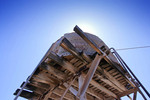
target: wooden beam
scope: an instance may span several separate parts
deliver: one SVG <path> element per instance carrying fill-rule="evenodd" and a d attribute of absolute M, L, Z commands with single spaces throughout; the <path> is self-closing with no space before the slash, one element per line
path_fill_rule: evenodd
<path fill-rule="evenodd" d="M 90 88 L 88 88 L 86 92 L 91 95 L 95 97 L 100 100 L 104 100 L 106 98 L 104 96 L 94 90 Z M 76 81 L 73 83 L 73 87 L 74 85 L 77 89 L 78 87 L 78 82 Z"/>
<path fill-rule="evenodd" d="M 71 93 L 75 96 L 77 96 L 78 91 L 71 86 L 70 87 L 69 89 Z M 69 88 L 69 84 L 65 83 L 62 84 L 67 88 L 68 86 Z"/>
<path fill-rule="evenodd" d="M 85 57 L 81 57 L 80 53 L 79 53 L 77 49 L 76 51 L 76 49 L 65 37 L 62 41 L 61 46 L 73 55 L 79 59 L 82 59 L 82 62 L 84 60 L 88 62 L 91 62 L 92 60 L 90 57 L 83 52 L 83 56 Z M 104 75 L 105 73 L 107 77 L 108 75 L 107 79 L 108 77 L 108 80 L 101 77 L 101 80 L 105 82 L 107 84 L 113 87 L 119 91 L 122 92 L 127 90 L 125 87 L 114 78 L 106 71 L 105 71 Z M 84 58 L 86 59 L 83 59 Z"/>
<path fill-rule="evenodd" d="M 95 91 L 91 89 L 89 89 L 88 88 L 87 93 L 89 93 L 89 94 L 94 96 L 100 100 L 102 99 L 100 98 L 104 98 L 104 97 Z M 53 71 L 53 75 L 57 77 L 61 77 L 63 80 L 66 79 L 67 75 L 64 73 L 62 73 L 60 72 L 62 71 L 57 70 L 57 73 L 56 72 L 56 71 Z M 77 87 L 78 87 L 78 83 L 76 81 L 72 84 Z M 68 66 L 71 67 L 72 69 L 72 66 Z M 61 74 L 57 74 L 58 73 L 60 73 L 61 73 Z M 40 81 L 41 83 L 41 80 L 37 80 Z M 70 65 L 70 64 L 69 63 L 69 65 Z M 47 64 L 47 66 L 48 66 L 48 65 Z M 63 77 L 62 78 L 62 76 L 63 76 Z M 76 83 L 76 84 L 75 85 L 75 83 Z"/>
<path fill-rule="evenodd" d="M 93 42 L 94 41 L 89 38 L 88 37 L 77 25 L 74 27 L 74 31 L 84 40 L 95 50 L 100 54 L 103 54 L 103 51 L 100 49 L 99 48 L 96 44 L 97 43 Z"/>
<path fill-rule="evenodd" d="M 69 39 L 68 41 L 65 37 L 62 41 L 63 42 L 59 45 L 62 47 L 72 54 L 73 55 L 79 59 L 84 62 L 85 61 L 82 57 L 81 55 L 80 57 L 80 54 L 76 48 L 69 42 Z"/>
<path fill-rule="evenodd" d="M 138 89 L 136 88 L 134 88 L 123 92 L 117 95 L 120 97 L 122 97 L 128 95 L 132 93 L 137 92 Z"/>
<path fill-rule="evenodd" d="M 111 75 L 110 75 L 104 68 L 103 73 L 107 78 L 109 81 L 105 80 L 107 79 L 102 78 L 101 80 L 105 82 L 107 83 L 105 84 L 108 84 L 121 92 L 124 91 L 126 91 L 127 90 L 124 85 L 123 85 Z M 100 69 L 100 67 L 97 68 Z"/>
<path fill-rule="evenodd" d="M 39 88 L 42 88 L 46 90 L 50 88 L 50 85 L 48 84 L 42 83 L 34 80 L 30 80 L 30 84 L 31 84 Z"/>
<path fill-rule="evenodd" d="M 68 86 L 63 94 L 64 95 L 62 95 L 60 100 L 63 100 L 64 97 L 68 91 L 74 81 L 75 81 L 76 77 L 74 77 L 70 82 Z"/>
<path fill-rule="evenodd" d="M 125 75 L 125 73 L 121 70 L 120 66 L 119 68 L 117 64 L 116 66 L 116 63 L 113 62 L 106 54 L 106 53 L 101 50 L 94 41 L 93 41 L 80 29 L 77 25 L 74 27 L 74 31 L 84 40 L 97 52 L 100 54 L 105 54 L 106 56 L 104 58 L 111 66 L 118 70 L 128 83 L 129 83 L 134 87 L 136 86 L 130 81 L 129 80 Z"/>
<path fill-rule="evenodd" d="M 65 37 L 60 45 L 62 47 L 73 55 L 77 58 L 84 62 L 84 63 L 91 62 L 92 61 L 90 57 L 83 52 L 79 52 L 71 43 L 70 41 L 69 43 L 69 39 L 68 41 Z"/>
<path fill-rule="evenodd" d="M 94 59 L 88 72 L 86 76 L 83 84 L 81 88 L 79 88 L 79 90 L 78 94 L 79 98 L 83 98 L 88 87 L 90 83 L 90 81 L 91 81 L 94 74 L 98 66 L 100 61 L 103 57 L 103 56 L 96 55 L 95 59 Z"/>
<path fill-rule="evenodd" d="M 117 95 L 112 92 L 98 83 L 96 81 L 92 80 L 91 80 L 90 84 L 102 91 L 106 93 L 106 94 L 115 98 L 118 98 Z"/>
<path fill-rule="evenodd" d="M 96 87 L 98 87 L 98 89 L 100 89 L 102 91 L 108 94 L 109 95 L 114 97 L 118 97 L 113 93 L 111 91 L 102 86 L 102 85 L 99 84 L 98 83 L 96 84 L 96 82 L 94 80 L 91 80 L 91 83 L 90 84 L 95 85 L 96 84 Z M 75 67 L 70 62 L 67 62 L 63 60 L 63 63 L 59 65 L 62 65 L 63 68 L 66 68 L 67 67 L 68 69 L 73 69 L 72 72 L 74 72 L 75 73 L 75 71 L 76 70 Z M 62 62 L 61 58 L 57 56 L 53 56 L 53 57 L 57 57 L 56 59 L 58 60 L 56 60 L 58 63 Z M 63 63 L 66 63 L 66 64 L 63 64 Z M 55 59 L 55 58 L 54 58 Z M 71 70 L 70 70 L 71 71 Z M 74 71 L 73 70 L 74 70 Z"/>
<path fill-rule="evenodd" d="M 72 64 L 67 61 L 66 61 L 53 52 L 51 52 L 48 57 L 56 62 L 61 66 L 63 66 L 63 68 L 64 68 L 70 71 L 70 72 L 75 73 L 76 71 L 76 70 Z"/>
<path fill-rule="evenodd" d="M 63 95 L 65 90 L 59 89 L 61 88 L 57 88 L 52 92 L 60 96 L 60 98 L 58 99 L 60 99 L 62 95 Z M 75 100 L 74 96 L 72 94 L 68 93 L 67 92 L 64 96 L 65 99 L 71 100 Z M 63 100 L 63 99 L 62 98 L 62 100 Z"/>
<path fill-rule="evenodd" d="M 40 79 L 47 82 L 57 84 L 55 83 L 60 83 L 62 81 L 55 79 L 57 78 L 52 77 L 51 75 L 46 73 L 42 71 L 36 75 L 33 75 L 33 78 Z"/>
<path fill-rule="evenodd" d="M 60 71 L 52 66 L 51 66 L 47 64 L 39 66 L 44 70 L 51 74 L 55 76 L 57 76 L 57 78 L 62 80 L 66 78 L 67 77 L 63 74 L 64 73 Z"/>
<path fill-rule="evenodd" d="M 42 88 L 39 88 L 30 83 L 29 83 L 23 88 L 29 90 L 30 90 L 38 94 L 42 95 L 46 90 Z"/>
<path fill-rule="evenodd" d="M 42 100 L 60 100 L 60 96 L 56 94 L 52 93 L 51 96 L 52 97 L 45 98 Z M 64 100 L 66 100 L 65 98 Z"/>
<path fill-rule="evenodd" d="M 34 98 L 38 99 L 39 97 L 39 95 L 33 92 L 28 92 L 30 91 L 23 90 L 19 96 L 23 97 L 27 99 L 31 99 L 33 98 L 36 99 Z M 17 95 L 20 90 L 21 89 L 17 89 L 14 94 L 15 95 Z"/>

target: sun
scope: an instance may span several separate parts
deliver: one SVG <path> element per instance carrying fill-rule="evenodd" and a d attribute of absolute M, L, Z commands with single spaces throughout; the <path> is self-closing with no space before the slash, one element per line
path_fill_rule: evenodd
<path fill-rule="evenodd" d="M 98 35 L 96 31 L 96 30 L 92 24 L 83 23 L 78 23 L 80 24 L 77 24 L 79 28 L 80 26 L 80 28 L 83 32 L 92 33 L 90 34 Z"/>

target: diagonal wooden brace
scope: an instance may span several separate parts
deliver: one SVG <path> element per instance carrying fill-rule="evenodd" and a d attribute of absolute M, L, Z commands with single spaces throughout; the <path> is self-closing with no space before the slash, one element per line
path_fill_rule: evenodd
<path fill-rule="evenodd" d="M 79 89 L 78 92 L 80 90 L 83 85 L 85 78 L 83 74 L 81 74 L 78 78 Z M 83 99 L 79 98 L 81 99 L 79 100 L 86 100 L 86 94 L 83 94 L 85 95 L 81 98 Z M 77 95 L 77 97 L 78 97 L 78 96 Z"/>
<path fill-rule="evenodd" d="M 71 85 L 69 89 L 71 93 L 75 96 L 77 96 L 78 91 L 76 90 L 75 90 Z M 62 84 L 67 88 L 69 85 L 70 84 L 64 83 Z"/>
<path fill-rule="evenodd" d="M 78 96 L 80 100 L 82 100 L 83 97 L 84 99 L 85 93 L 87 89 L 94 74 L 100 62 L 100 61 L 103 57 L 103 55 L 99 55 L 97 54 L 91 65 L 91 66 L 86 76 L 82 86 L 81 85 L 81 89 L 80 87 L 77 95 Z"/>
<path fill-rule="evenodd" d="M 61 96 L 60 100 L 63 100 L 64 97 L 70 88 L 73 82 L 74 82 L 76 78 L 75 76 L 69 84 L 63 95 Z"/>

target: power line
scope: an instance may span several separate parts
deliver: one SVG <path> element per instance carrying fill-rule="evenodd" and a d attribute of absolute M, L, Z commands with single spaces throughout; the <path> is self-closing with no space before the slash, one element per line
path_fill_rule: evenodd
<path fill-rule="evenodd" d="M 150 48 L 150 46 L 143 46 L 139 47 L 135 47 L 127 48 L 116 49 L 116 51 L 126 50 L 135 49 L 146 48 Z"/>

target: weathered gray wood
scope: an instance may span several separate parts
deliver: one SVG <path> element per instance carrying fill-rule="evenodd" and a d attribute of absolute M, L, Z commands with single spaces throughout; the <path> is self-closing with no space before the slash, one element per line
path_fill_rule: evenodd
<path fill-rule="evenodd" d="M 41 72 L 37 74 L 39 75 L 33 75 L 33 78 L 35 78 L 43 80 L 50 83 L 56 83 L 54 84 L 59 83 L 60 83 L 60 80 L 58 80 L 55 78 L 51 76 L 51 75 L 41 71 Z"/>
<path fill-rule="evenodd" d="M 108 80 L 104 79 L 102 80 L 104 81 L 111 86 L 112 86 L 118 90 L 122 92 L 123 91 L 128 90 L 120 83 L 107 72 L 105 70 L 105 74 L 109 76 L 108 77 L 107 76 Z M 79 59 L 82 59 L 83 62 L 83 58 L 81 58 L 80 54 L 72 44 L 65 38 L 64 38 L 61 44 L 61 46 L 69 52 L 74 55 Z M 85 57 L 83 57 L 89 59 L 86 61 L 89 61 L 87 62 L 92 61 L 90 57 L 84 53 L 83 53 Z"/>
<path fill-rule="evenodd" d="M 39 97 L 39 95 L 34 93 L 35 92 L 31 92 L 24 90 L 23 90 L 20 95 L 22 97 L 27 98 L 25 99 L 30 99 L 34 98 L 34 99 Z M 20 90 L 21 89 L 17 89 L 14 94 L 15 95 L 17 95 Z"/>
<path fill-rule="evenodd" d="M 64 73 L 60 71 L 52 66 L 51 66 L 47 64 L 39 66 L 44 70 L 50 73 L 51 75 L 52 73 L 55 77 L 57 74 L 57 78 L 62 80 L 63 79 L 67 78 L 66 77 L 66 76 L 62 74 Z"/>
<path fill-rule="evenodd" d="M 68 41 L 65 37 L 62 41 L 63 42 L 59 45 L 61 46 L 72 54 L 76 57 L 83 61 L 85 61 L 80 55 L 80 54 L 76 48 L 69 42 L 69 39 Z"/>
<path fill-rule="evenodd" d="M 112 92 L 98 83 L 96 81 L 92 80 L 91 80 L 90 84 L 102 91 L 106 93 L 106 94 L 115 98 L 118 98 L 117 95 Z"/>
<path fill-rule="evenodd" d="M 131 89 L 127 91 L 121 92 L 123 93 L 118 94 L 119 97 L 122 97 L 128 95 L 137 91 L 139 89 L 136 88 L 132 88 L 134 89 Z"/>
<path fill-rule="evenodd" d="M 94 43 L 96 42 L 94 42 L 89 38 L 88 37 L 77 25 L 74 27 L 74 30 L 77 34 L 83 38 L 83 40 L 84 40 L 93 48 L 100 54 L 103 54 L 103 51 L 97 48 L 100 48 Z"/>
<path fill-rule="evenodd" d="M 42 95 L 46 90 L 42 88 L 39 88 L 30 83 L 29 83 L 23 88 L 29 90 L 30 90 L 38 94 Z"/>
<path fill-rule="evenodd" d="M 88 72 L 85 78 L 84 82 L 82 86 L 79 90 L 78 94 L 79 98 L 83 98 L 87 89 L 94 74 L 98 66 L 100 61 L 103 57 L 98 55 L 96 55 L 95 59 L 94 59 Z"/>
<path fill-rule="evenodd" d="M 63 100 L 64 97 L 68 91 L 74 81 L 75 81 L 76 77 L 74 77 L 71 81 L 63 94 L 60 99 L 61 100 Z"/>
<path fill-rule="evenodd" d="M 103 53 L 105 55 L 104 58 L 110 65 L 116 69 L 121 73 L 124 78 L 125 76 L 126 81 L 127 81 L 134 87 L 136 86 L 130 81 L 128 79 L 125 75 L 125 73 L 121 70 L 122 69 L 117 66 L 119 65 L 116 65 L 116 63 L 110 60 L 110 58 L 104 53 L 106 52 L 104 52 L 100 49 L 99 48 L 96 44 L 96 43 L 91 40 L 77 25 L 74 27 L 74 31 L 81 37 L 82 37 L 82 39 L 86 41 L 95 51 L 102 55 Z"/>
<path fill-rule="evenodd" d="M 42 83 L 34 80 L 30 80 L 30 84 L 31 84 L 39 88 L 42 88 L 46 90 L 50 88 L 50 85 L 48 84 Z"/>
<path fill-rule="evenodd" d="M 74 96 L 77 96 L 78 91 L 76 90 L 71 86 L 69 89 L 72 94 L 74 94 Z M 67 88 L 69 85 L 70 84 L 64 83 L 62 84 Z"/>
<path fill-rule="evenodd" d="M 98 87 L 98 89 L 102 90 L 104 92 L 108 93 L 109 95 L 113 95 L 113 97 L 118 97 L 116 95 L 107 89 L 105 88 L 101 85 L 97 83 L 94 82 L 96 81 L 93 80 L 92 79 L 90 84 L 95 85 L 96 84 L 96 87 Z M 68 66 L 66 67 L 69 67 L 71 69 L 77 70 L 73 68 L 75 67 L 70 63 L 68 61 L 66 65 Z M 61 66 L 64 68 L 67 66 L 63 65 Z M 65 63 L 66 63 L 66 61 L 62 61 Z M 61 59 L 59 57 L 56 58 Z M 72 72 L 74 72 L 73 70 Z"/>
<path fill-rule="evenodd" d="M 87 92 L 88 93 L 91 95 L 92 95 L 98 98 L 98 99 L 105 98 L 103 96 L 99 94 L 95 91 L 91 89 L 88 89 Z M 53 73 L 56 77 L 60 77 L 63 78 L 63 79 L 67 77 L 68 76 L 64 73 L 61 73 L 62 72 L 58 70 L 57 69 L 57 73 L 56 72 L 55 70 Z M 78 87 L 78 84 L 74 85 L 77 87 Z M 62 74 L 56 74 L 59 73 L 60 73 Z M 73 67 L 71 66 L 70 66 L 71 68 Z M 70 65 L 70 64 L 69 63 L 69 65 Z M 62 77 L 63 76 L 65 77 Z M 75 81 L 75 83 L 76 83 L 76 82 Z M 74 84 L 74 83 L 73 82 L 73 84 Z M 92 92 L 92 93 L 91 94 L 91 92 Z M 96 95 L 95 96 L 95 94 L 96 94 Z"/>
<path fill-rule="evenodd" d="M 73 66 L 73 65 L 66 61 L 63 60 L 65 59 L 63 59 L 53 52 L 51 52 L 48 57 L 53 60 L 57 62 L 60 66 L 62 66 L 66 69 L 73 73 L 77 72 L 76 71 L 76 70 Z"/>
<path fill-rule="evenodd" d="M 59 89 L 61 88 L 57 88 L 52 92 L 60 96 L 59 100 L 64 100 L 62 99 L 61 98 L 61 97 L 64 93 L 65 90 Z M 63 98 L 70 100 L 75 100 L 74 96 L 72 94 L 68 93 L 66 93 Z"/>

